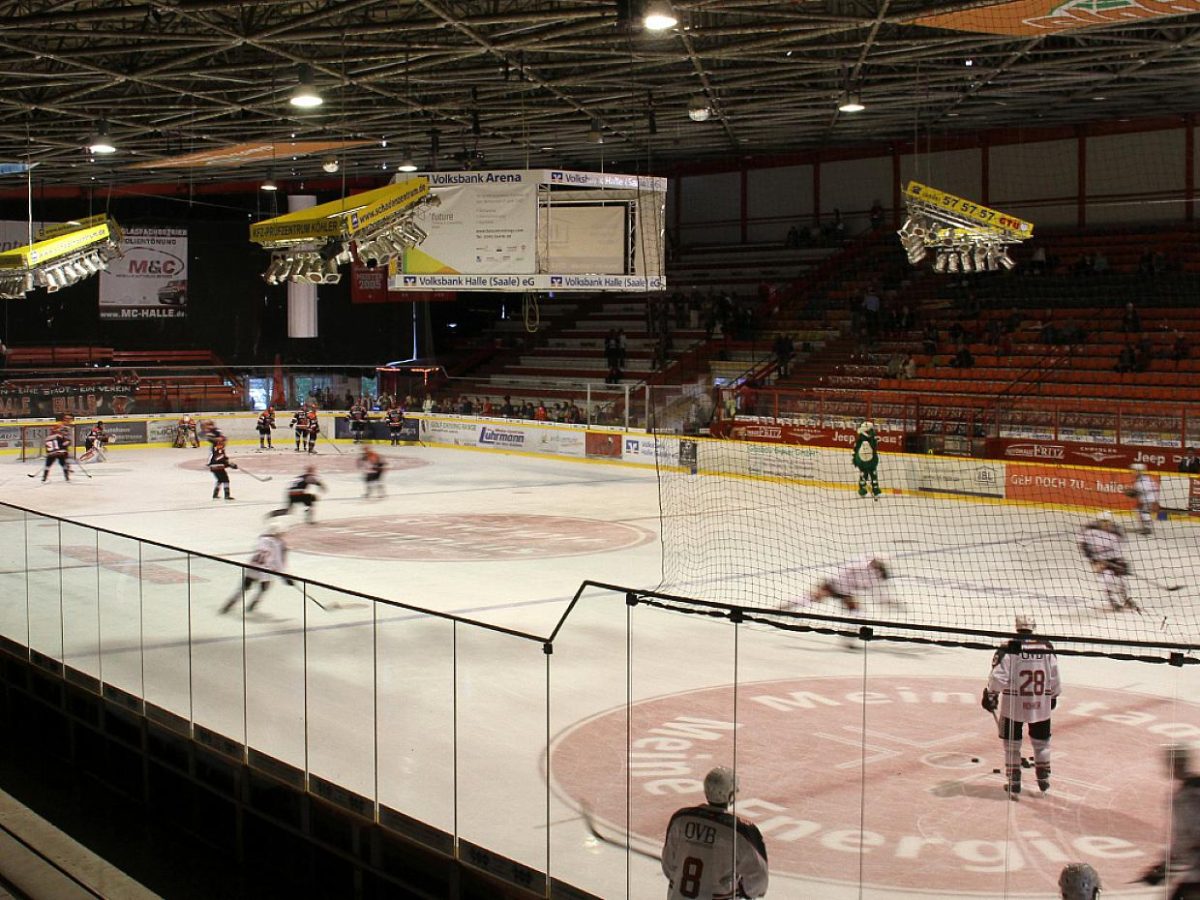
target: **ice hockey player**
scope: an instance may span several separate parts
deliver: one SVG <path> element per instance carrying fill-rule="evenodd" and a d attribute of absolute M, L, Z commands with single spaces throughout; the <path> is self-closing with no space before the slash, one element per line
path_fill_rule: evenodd
<path fill-rule="evenodd" d="M 226 453 L 226 439 L 219 434 L 213 439 L 207 464 L 215 479 L 212 498 L 217 500 L 222 487 L 224 492 L 224 500 L 229 501 L 234 499 L 230 493 L 230 483 L 227 468 L 238 469 L 237 463 L 230 461 Z"/>
<path fill-rule="evenodd" d="M 101 462 L 106 461 L 105 446 L 113 440 L 113 436 L 104 429 L 103 421 L 97 421 L 85 437 L 85 452 L 80 458 L 80 462 L 88 462 L 94 460 Z"/>
<path fill-rule="evenodd" d="M 320 430 L 316 407 L 312 406 L 306 411 L 305 432 L 307 452 L 311 454 L 316 453 L 315 446 Z"/>
<path fill-rule="evenodd" d="M 1051 712 L 1056 707 L 1061 688 L 1056 654 L 1050 643 L 1032 635 L 1036 625 L 1031 617 L 1019 613 L 1015 618 L 1016 636 L 994 653 L 990 675 L 980 704 L 996 718 L 999 736 L 1004 747 L 1006 787 L 1010 797 L 1015 800 L 1021 791 L 1023 729 L 1027 725 L 1033 749 L 1035 773 L 1039 790 L 1049 791 L 1051 770 Z"/>
<path fill-rule="evenodd" d="M 354 444 L 362 442 L 369 426 L 369 414 L 364 400 L 360 398 L 348 409 L 348 421 Z"/>
<path fill-rule="evenodd" d="M 70 416 L 64 415 L 57 424 L 51 427 L 44 442 L 45 460 L 41 481 L 47 482 L 49 473 L 55 462 L 60 464 L 66 481 L 70 481 L 70 473 L 68 463 L 72 442 L 71 433 L 73 421 Z"/>
<path fill-rule="evenodd" d="M 858 493 L 861 498 L 867 496 L 867 487 L 869 479 L 872 498 L 877 501 L 881 492 L 877 478 L 878 458 L 878 435 L 872 422 L 864 421 L 857 429 L 853 452 L 853 464 L 859 470 Z"/>
<path fill-rule="evenodd" d="M 295 438 L 295 452 L 300 452 L 304 446 L 307 438 L 307 409 L 301 406 L 293 416 L 288 426 L 293 430 Z"/>
<path fill-rule="evenodd" d="M 1146 884 L 1157 885 L 1165 883 L 1169 900 L 1200 900 L 1200 776 L 1193 771 L 1191 750 L 1185 745 L 1174 745 L 1167 748 L 1166 761 L 1173 780 L 1177 783 L 1172 800 L 1171 846 L 1167 858 L 1142 874 L 1140 880 Z"/>
<path fill-rule="evenodd" d="M 189 415 L 185 414 L 180 419 L 177 425 L 173 446 L 176 448 L 181 448 L 189 446 L 194 447 L 199 447 L 199 440 L 195 420 Z"/>
<path fill-rule="evenodd" d="M 818 603 L 827 598 L 833 598 L 840 601 L 845 612 L 856 618 L 860 613 L 860 598 L 863 594 L 886 588 L 885 582 L 892 576 L 885 556 L 865 555 L 857 559 L 839 566 L 832 576 L 820 582 L 807 596 L 808 603 Z M 857 649 L 860 643 L 854 638 L 848 636 L 845 641 L 847 648 Z M 885 592 L 882 598 L 887 602 L 894 602 L 894 598 Z M 784 608 L 793 608 L 798 604 L 792 603 Z"/>
<path fill-rule="evenodd" d="M 269 515 L 273 517 L 286 515 L 290 513 L 292 506 L 297 504 L 305 506 L 306 522 L 312 524 L 314 515 L 313 506 L 317 498 L 311 489 L 318 486 L 324 492 L 325 486 L 316 475 L 316 466 L 308 466 L 303 473 L 293 479 L 288 488 L 286 506 L 272 511 Z"/>
<path fill-rule="evenodd" d="M 386 418 L 391 446 L 398 446 L 402 438 L 402 432 L 404 421 L 404 411 L 400 406 L 393 404 L 387 411 Z"/>
<path fill-rule="evenodd" d="M 218 441 L 225 442 L 225 436 L 213 420 L 208 419 L 201 421 L 201 432 L 204 437 L 210 444 L 210 448 L 215 446 Z"/>
<path fill-rule="evenodd" d="M 1124 532 L 1115 521 L 1111 512 L 1104 510 L 1093 520 L 1084 525 L 1078 536 L 1078 546 L 1099 579 L 1107 600 L 1113 609 L 1120 610 L 1124 608 L 1138 609 L 1138 605 L 1131 597 L 1127 582 L 1131 567 L 1124 556 L 1126 539 Z"/>
<path fill-rule="evenodd" d="M 274 577 L 281 577 L 289 585 L 294 585 L 294 580 L 281 574 L 286 562 L 287 548 L 283 536 L 283 527 L 277 523 L 272 522 L 267 524 L 259 538 L 256 548 L 250 560 L 250 564 L 271 571 L 260 571 L 256 569 L 243 569 L 243 576 L 241 585 L 221 608 L 220 613 L 228 613 L 256 583 L 259 590 L 246 607 L 247 612 L 254 610 L 271 584 Z"/>
<path fill-rule="evenodd" d="M 1146 465 L 1142 463 L 1135 463 L 1130 466 L 1133 476 L 1132 484 L 1125 491 L 1126 495 L 1134 499 L 1136 503 L 1136 514 L 1139 524 L 1138 530 L 1140 534 L 1149 535 L 1153 533 L 1153 523 L 1158 511 L 1158 490 L 1157 485 L 1153 477 L 1147 474 Z"/>
<path fill-rule="evenodd" d="M 364 447 L 362 455 L 358 462 L 359 467 L 364 469 L 364 498 L 368 499 L 376 492 L 381 500 L 386 496 L 382 479 L 383 472 L 386 467 L 386 462 L 380 454 L 370 447 Z"/>
<path fill-rule="evenodd" d="M 256 427 L 259 438 L 259 449 L 273 449 L 272 438 L 272 431 L 276 428 L 275 413 L 273 407 L 268 406 L 266 410 L 260 414 L 257 420 Z"/>
<path fill-rule="evenodd" d="M 1086 863 L 1071 863 L 1064 867 L 1060 873 L 1058 882 L 1062 900 L 1097 900 L 1101 894 L 1102 886 L 1099 874 L 1092 866 Z"/>
<path fill-rule="evenodd" d="M 733 814 L 730 809 L 738 789 L 737 779 L 731 769 L 720 765 L 708 772 L 703 782 L 706 804 L 678 809 L 670 819 L 661 858 L 662 871 L 669 881 L 668 900 L 735 898 L 757 898 L 766 895 L 769 878 L 767 853 L 762 835 L 757 826 Z"/>

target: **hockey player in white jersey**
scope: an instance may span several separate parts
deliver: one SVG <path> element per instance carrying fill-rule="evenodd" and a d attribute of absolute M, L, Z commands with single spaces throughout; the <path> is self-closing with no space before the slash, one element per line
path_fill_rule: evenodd
<path fill-rule="evenodd" d="M 1084 526 L 1078 535 L 1078 546 L 1097 576 L 1104 591 L 1106 599 L 1115 610 L 1126 608 L 1138 609 L 1136 602 L 1131 597 L 1127 581 L 1131 570 L 1125 555 L 1126 535 L 1107 510 L 1100 513 L 1097 518 Z"/>
<path fill-rule="evenodd" d="M 858 613 L 860 606 L 860 596 L 881 588 L 891 575 L 885 557 L 865 555 L 857 559 L 839 566 L 832 576 L 822 581 L 809 595 L 809 602 L 814 603 L 830 597 L 840 600 L 846 611 L 854 615 Z"/>
<path fill-rule="evenodd" d="M 1200 900 L 1200 776 L 1193 771 L 1191 750 L 1182 744 L 1167 748 L 1166 761 L 1172 777 L 1177 783 L 1172 803 L 1171 845 L 1167 858 L 1142 874 L 1140 881 L 1152 885 L 1165 884 L 1167 891 L 1162 895 L 1171 900 Z"/>
<path fill-rule="evenodd" d="M 980 705 L 995 716 L 1004 749 L 1006 784 L 1010 797 L 1016 799 L 1021 790 L 1021 750 L 1023 730 L 1027 724 L 1034 753 L 1035 772 L 1038 786 L 1043 792 L 1049 790 L 1051 769 L 1051 712 L 1056 707 L 1061 688 L 1056 655 L 1049 642 L 1033 637 L 1035 625 L 1031 617 L 1019 614 L 1015 619 L 1016 637 L 994 653 L 991 672 Z"/>
<path fill-rule="evenodd" d="M 1125 490 L 1126 495 L 1134 499 L 1136 503 L 1136 514 L 1139 525 L 1139 533 L 1149 535 L 1153 533 L 1153 523 L 1157 514 L 1159 497 L 1157 484 L 1154 478 L 1147 473 L 1145 463 L 1134 463 L 1130 467 L 1134 477 L 1131 486 Z"/>
<path fill-rule="evenodd" d="M 732 769 L 722 766 L 711 770 L 704 779 L 705 804 L 681 809 L 674 813 L 668 826 L 661 859 L 662 871 L 669 881 L 668 900 L 728 900 L 763 897 L 767 892 L 769 876 L 765 844 L 759 828 L 728 811 L 739 786 Z"/>
<path fill-rule="evenodd" d="M 220 609 L 221 614 L 228 613 L 257 584 L 257 592 L 245 607 L 248 612 L 255 609 L 270 586 L 273 579 L 277 577 L 283 578 L 288 585 L 294 584 L 292 579 L 280 574 L 286 563 L 287 547 L 283 537 L 283 527 L 275 523 L 269 523 L 260 536 L 250 562 L 261 569 L 243 569 L 243 579 L 240 587 Z"/>

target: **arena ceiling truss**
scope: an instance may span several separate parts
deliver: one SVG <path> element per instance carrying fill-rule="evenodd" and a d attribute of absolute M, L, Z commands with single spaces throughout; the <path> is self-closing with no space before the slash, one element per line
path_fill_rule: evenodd
<path fill-rule="evenodd" d="M 0 163 L 36 162 L 36 178 L 44 184 L 131 183 L 188 179 L 228 181 L 320 174 L 322 161 L 336 155 L 349 175 L 366 175 L 393 168 L 407 150 L 422 169 L 558 167 L 655 171 L 677 163 L 786 154 L 811 148 L 1025 127 L 1190 114 L 1200 103 L 1200 15 L 1098 19 L 1089 0 L 1046 3 L 1060 19 L 1007 33 L 973 32 L 979 21 L 1002 32 L 1003 10 L 994 3 L 890 0 L 680 0 L 673 5 L 680 22 L 666 33 L 647 33 L 636 21 L 637 0 L 490 0 L 341 0 L 334 2 L 184 0 L 0 1 Z M 197 163 L 181 171 L 149 167 L 153 161 L 253 142 L 271 144 L 270 154 L 250 154 L 236 166 Z M 288 103 L 302 66 L 309 66 L 324 104 L 300 111 Z M 118 152 L 95 158 L 84 147 L 102 119 Z M 354 144 L 292 159 L 290 140 Z M 849 88 L 861 90 L 865 111 L 839 113 L 838 98 Z M 707 122 L 691 121 L 687 105 L 699 97 L 713 112 Z M 1074 27 L 1060 27 L 1063 9 L 1075 15 Z"/>

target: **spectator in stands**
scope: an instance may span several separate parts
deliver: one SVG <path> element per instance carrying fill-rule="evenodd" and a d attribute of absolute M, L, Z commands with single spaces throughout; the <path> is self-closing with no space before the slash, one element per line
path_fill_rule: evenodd
<path fill-rule="evenodd" d="M 4 370 L 7 366 L 7 362 L 10 351 L 4 343 L 2 339 L 0 339 L 0 370 Z"/>
<path fill-rule="evenodd" d="M 889 359 L 885 371 L 885 377 L 889 379 L 895 379 L 899 377 L 905 362 L 905 356 L 901 354 L 893 354 Z"/>
<path fill-rule="evenodd" d="M 961 342 L 965 334 L 965 329 L 961 322 L 956 320 L 950 327 L 948 330 L 948 337 L 956 343 Z"/>
<path fill-rule="evenodd" d="M 1200 474 L 1200 455 L 1195 447 L 1190 447 L 1188 451 L 1187 455 L 1181 458 L 1179 464 L 1179 472 L 1186 474 Z"/>
<path fill-rule="evenodd" d="M 879 200 L 875 199 L 870 209 L 869 217 L 871 231 L 878 231 L 883 227 L 884 219 L 884 210 Z"/>
<path fill-rule="evenodd" d="M 993 318 L 988 320 L 985 330 L 985 339 L 989 346 L 996 347 L 999 345 L 1004 334 L 1004 326 L 998 318 Z"/>
<path fill-rule="evenodd" d="M 515 416 L 516 410 L 512 403 L 510 395 L 505 395 L 500 410 L 500 416 L 506 418 L 512 418 Z"/>
<path fill-rule="evenodd" d="M 1190 354 L 1190 345 L 1186 335 L 1176 329 L 1173 333 L 1173 338 L 1170 356 L 1173 361 L 1178 362 L 1182 361 L 1188 358 Z"/>
<path fill-rule="evenodd" d="M 773 345 L 773 349 L 779 377 L 787 377 L 789 373 L 790 363 L 795 351 L 794 344 L 790 335 L 782 334 L 776 336 Z"/>
<path fill-rule="evenodd" d="M 1134 371 L 1135 359 L 1135 349 L 1130 341 L 1127 340 L 1119 354 L 1117 363 L 1115 367 L 1115 371 L 1122 374 L 1128 373 Z"/>
<path fill-rule="evenodd" d="M 623 328 L 618 330 L 616 337 L 617 359 L 617 366 L 622 369 L 626 366 L 627 358 L 627 338 Z"/>
<path fill-rule="evenodd" d="M 548 411 L 543 401 L 539 400 L 534 412 L 533 418 L 537 421 L 546 422 L 549 417 Z"/>
<path fill-rule="evenodd" d="M 906 302 L 898 313 L 896 324 L 898 329 L 902 331 L 907 331 L 913 329 L 917 324 L 917 317 Z"/>
<path fill-rule="evenodd" d="M 1136 333 L 1141 331 L 1142 327 L 1140 315 L 1132 302 L 1126 304 L 1125 310 L 1122 319 L 1121 330 L 1126 333 Z"/>
<path fill-rule="evenodd" d="M 481 415 L 485 417 L 493 417 L 496 413 L 494 405 L 490 398 L 485 398 L 481 404 Z"/>
<path fill-rule="evenodd" d="M 1090 254 L 1084 252 L 1077 261 L 1072 270 L 1073 274 L 1078 275 L 1088 275 L 1094 273 L 1094 257 Z"/>
<path fill-rule="evenodd" d="M 1135 354 L 1134 371 L 1139 372 L 1144 372 L 1148 370 L 1154 357 L 1154 348 L 1149 334 L 1143 334 L 1136 347 Z"/>
<path fill-rule="evenodd" d="M 868 337 L 872 338 L 877 334 L 879 325 L 880 299 L 875 287 L 870 285 L 863 296 L 862 305 L 864 316 L 864 323 Z"/>
<path fill-rule="evenodd" d="M 827 242 L 838 242 L 842 241 L 845 235 L 845 226 L 841 216 L 840 209 L 835 208 L 831 217 L 827 223 L 824 231 L 823 236 Z"/>
<path fill-rule="evenodd" d="M 950 362 L 950 366 L 964 369 L 974 367 L 975 361 L 967 343 L 959 342 L 955 355 Z"/>
<path fill-rule="evenodd" d="M 917 376 L 917 365 L 913 356 L 910 353 L 906 358 L 901 370 L 899 377 L 906 380 L 913 379 Z"/>
<path fill-rule="evenodd" d="M 1030 260 L 1029 268 L 1031 274 L 1041 275 L 1046 273 L 1047 267 L 1047 258 L 1044 246 L 1038 245 L 1034 250 Z"/>
<path fill-rule="evenodd" d="M 800 247 L 800 232 L 796 225 L 793 224 L 789 229 L 786 235 L 785 242 L 785 247 L 791 249 Z"/>
<path fill-rule="evenodd" d="M 924 332 L 922 341 L 923 345 L 923 352 L 928 355 L 936 353 L 938 345 L 940 341 L 940 334 L 936 324 L 931 322 L 926 328 Z"/>
<path fill-rule="evenodd" d="M 617 334 L 616 329 L 610 329 L 604 340 L 604 354 L 607 367 L 610 371 L 617 368 L 619 359 L 618 354 Z"/>
<path fill-rule="evenodd" d="M 1096 274 L 1107 274 L 1109 271 L 1109 262 L 1102 250 L 1098 250 L 1092 257 L 1092 271 Z"/>
<path fill-rule="evenodd" d="M 739 414 L 746 415 L 754 415 L 757 401 L 757 384 L 752 380 L 747 380 L 738 387 L 736 393 L 736 401 Z"/>

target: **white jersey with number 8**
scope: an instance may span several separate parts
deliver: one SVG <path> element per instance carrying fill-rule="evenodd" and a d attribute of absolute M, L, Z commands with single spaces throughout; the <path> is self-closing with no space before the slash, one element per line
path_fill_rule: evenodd
<path fill-rule="evenodd" d="M 662 858 L 662 870 L 671 883 L 667 900 L 728 900 L 735 897 L 757 898 L 767 893 L 768 871 L 765 844 L 757 827 L 736 817 L 720 807 L 706 804 L 679 810 L 673 815 L 668 828 Z"/>

